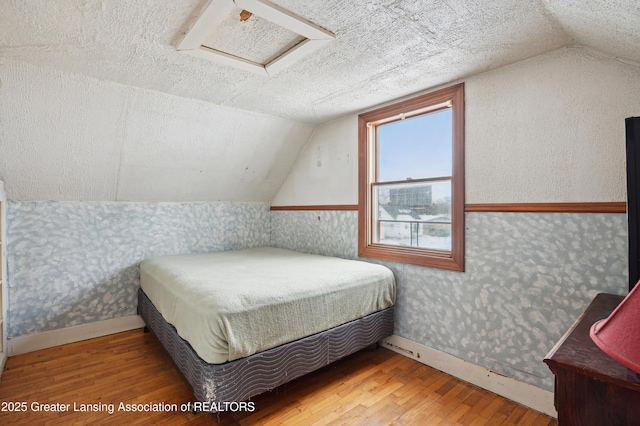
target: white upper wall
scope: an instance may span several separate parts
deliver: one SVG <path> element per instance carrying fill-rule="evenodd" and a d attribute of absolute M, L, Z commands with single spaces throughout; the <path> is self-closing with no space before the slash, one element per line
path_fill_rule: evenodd
<path fill-rule="evenodd" d="M 471 78 L 466 85 L 466 203 L 569 202 L 621 202 L 626 200 L 625 118 L 640 115 L 640 66 L 629 65 L 586 49 L 568 47 Z"/>
<path fill-rule="evenodd" d="M 305 147 L 289 175 L 272 201 L 272 205 L 303 205 L 326 204 L 352 204 L 357 201 L 357 175 L 358 171 L 357 126 L 357 116 L 351 115 L 317 127 L 313 135 Z"/>
<path fill-rule="evenodd" d="M 640 66 L 626 63 L 584 48 L 565 48 L 465 79 L 466 159 L 466 203 L 581 202 L 597 202 L 626 201 L 624 118 L 640 115 Z M 290 174 L 272 201 L 272 205 L 357 204 L 357 114 L 319 126 L 303 151 Z"/>
<path fill-rule="evenodd" d="M 16 200 L 176 201 L 269 201 L 275 194 L 313 130 L 313 126 L 286 119 L 140 89 L 25 63 L 6 61 L 0 63 L 0 178 L 5 180 L 8 199 Z"/>

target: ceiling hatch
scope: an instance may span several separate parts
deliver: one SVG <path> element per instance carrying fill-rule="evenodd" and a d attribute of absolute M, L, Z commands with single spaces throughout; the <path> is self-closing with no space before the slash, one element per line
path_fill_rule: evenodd
<path fill-rule="evenodd" d="M 176 47 L 179 51 L 222 64 L 266 76 L 275 74 L 308 55 L 335 38 L 334 34 L 284 9 L 265 0 L 208 0 L 187 31 L 177 42 Z"/>

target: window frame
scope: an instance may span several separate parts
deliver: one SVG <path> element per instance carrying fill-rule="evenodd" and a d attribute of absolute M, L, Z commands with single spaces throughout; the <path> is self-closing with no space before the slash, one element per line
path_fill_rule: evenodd
<path fill-rule="evenodd" d="M 370 258 L 463 272 L 464 268 L 464 82 L 455 85 L 379 108 L 359 115 L 358 122 L 358 256 L 366 258 Z M 406 117 L 415 116 L 439 110 L 450 101 L 452 112 L 452 165 L 451 188 L 452 193 L 451 218 L 451 251 L 373 243 L 374 230 L 372 196 L 372 184 L 377 168 L 376 141 L 368 136 L 376 131 L 369 131 L 369 127 L 389 123 Z"/>

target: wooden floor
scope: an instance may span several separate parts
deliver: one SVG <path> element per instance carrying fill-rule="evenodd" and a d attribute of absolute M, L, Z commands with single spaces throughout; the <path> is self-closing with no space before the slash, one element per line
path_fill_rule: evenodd
<path fill-rule="evenodd" d="M 382 348 L 358 353 L 252 400 L 254 411 L 236 411 L 240 406 L 228 405 L 229 411 L 217 414 L 182 412 L 183 405 L 194 401 L 190 389 L 152 334 L 136 330 L 8 358 L 0 384 L 0 424 L 25 425 L 115 424 L 128 425 L 327 425 L 557 425 L 556 420 L 491 393 L 460 381 L 408 358 Z M 130 411 L 137 403 L 144 409 L 175 405 L 176 411 L 160 412 Z M 69 411 L 43 411 L 63 408 Z"/>

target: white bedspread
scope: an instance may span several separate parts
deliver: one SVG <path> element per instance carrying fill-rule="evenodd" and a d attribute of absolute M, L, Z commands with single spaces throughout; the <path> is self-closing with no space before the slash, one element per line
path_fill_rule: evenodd
<path fill-rule="evenodd" d="M 146 260 L 141 263 L 141 287 L 162 315 L 193 348 L 204 361 L 211 363 L 222 363 L 243 357 L 311 335 L 391 306 L 395 303 L 395 283 L 393 273 L 384 266 L 358 261 L 302 253 L 276 248 L 251 249 L 191 255 L 166 256 Z"/>

